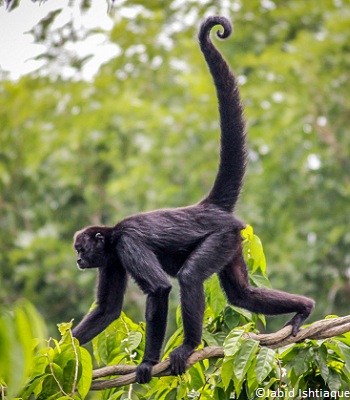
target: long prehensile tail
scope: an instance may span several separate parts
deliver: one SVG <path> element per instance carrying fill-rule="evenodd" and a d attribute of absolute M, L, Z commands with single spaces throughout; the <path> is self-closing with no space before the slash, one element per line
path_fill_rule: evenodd
<path fill-rule="evenodd" d="M 245 138 L 245 124 L 243 116 L 243 109 L 240 100 L 239 90 L 235 78 L 228 65 L 220 53 L 213 44 L 210 38 L 210 31 L 216 25 L 220 25 L 224 28 L 223 32 L 218 31 L 217 36 L 222 39 L 228 38 L 232 31 L 232 26 L 228 19 L 218 16 L 213 16 L 208 18 L 202 23 L 199 33 L 199 41 L 201 50 L 209 67 L 216 89 L 219 106 L 221 133 L 221 141 L 220 160 L 218 172 L 213 186 L 207 197 L 200 204 L 213 204 L 226 211 L 233 211 L 235 205 L 238 199 L 242 184 L 245 170 L 246 159 Z"/>

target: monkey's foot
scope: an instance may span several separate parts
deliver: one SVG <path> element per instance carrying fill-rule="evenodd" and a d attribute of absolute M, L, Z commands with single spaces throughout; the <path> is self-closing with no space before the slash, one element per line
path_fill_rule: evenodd
<path fill-rule="evenodd" d="M 307 318 L 308 318 L 315 306 L 315 302 L 311 299 L 307 298 L 307 301 L 305 305 L 305 310 L 302 312 L 295 314 L 293 318 L 284 325 L 285 326 L 291 325 L 292 327 L 292 336 L 296 336 L 302 325 Z"/>
<path fill-rule="evenodd" d="M 173 350 L 173 351 L 170 355 L 170 365 L 171 373 L 174 375 L 182 375 L 186 370 L 186 364 L 187 360 L 194 350 L 192 346 L 184 345 L 182 345 Z"/>
<path fill-rule="evenodd" d="M 142 384 L 150 382 L 152 378 L 152 367 L 157 363 L 155 362 L 147 361 L 143 361 L 136 369 L 136 379 L 138 383 Z"/>

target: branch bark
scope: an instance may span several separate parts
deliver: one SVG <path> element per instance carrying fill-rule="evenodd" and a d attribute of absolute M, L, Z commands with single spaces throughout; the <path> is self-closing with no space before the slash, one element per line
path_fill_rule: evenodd
<path fill-rule="evenodd" d="M 295 337 L 290 334 L 292 330 L 291 326 L 287 326 L 276 332 L 271 334 L 261 334 L 247 333 L 245 337 L 259 341 L 260 345 L 275 349 L 281 347 L 308 339 L 316 339 L 314 340 L 324 339 L 343 334 L 350 331 L 350 315 L 344 317 L 324 319 L 316 322 L 307 327 L 300 330 Z M 101 390 L 123 386 L 136 382 L 136 366 L 124 365 L 115 365 L 101 368 L 93 371 L 93 381 L 90 390 Z M 196 363 L 205 359 L 214 358 L 224 358 L 224 351 L 223 347 L 217 346 L 209 346 L 194 352 L 189 358 L 187 364 L 187 369 Z M 152 367 L 152 375 L 156 377 L 171 375 L 169 358 Z M 120 377 L 106 380 L 97 380 L 100 378 L 113 375 L 121 375 Z"/>

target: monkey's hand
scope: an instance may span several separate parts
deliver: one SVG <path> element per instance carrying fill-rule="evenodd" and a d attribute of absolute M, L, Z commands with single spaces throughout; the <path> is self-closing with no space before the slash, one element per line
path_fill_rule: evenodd
<path fill-rule="evenodd" d="M 180 375 L 186 372 L 186 364 L 187 360 L 194 350 L 192 346 L 186 345 L 184 344 L 174 349 L 170 355 L 170 365 L 171 373 L 174 375 Z"/>
<path fill-rule="evenodd" d="M 138 383 L 142 384 L 150 382 L 150 381 L 152 377 L 152 367 L 158 362 L 148 361 L 142 361 L 140 365 L 136 368 L 136 379 Z"/>

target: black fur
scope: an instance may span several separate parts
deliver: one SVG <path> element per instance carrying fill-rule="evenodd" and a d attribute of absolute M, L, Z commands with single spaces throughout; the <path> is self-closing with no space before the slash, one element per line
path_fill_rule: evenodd
<path fill-rule="evenodd" d="M 206 198 L 195 205 L 183 208 L 159 210 L 130 216 L 113 227 L 93 226 L 76 233 L 74 246 L 78 253 L 78 268 L 99 268 L 99 279 L 97 293 L 97 306 L 73 331 L 73 335 L 83 344 L 89 341 L 120 315 L 128 274 L 132 277 L 147 296 L 146 309 L 146 345 L 144 357 L 136 372 L 138 382 L 143 383 L 150 381 L 152 366 L 159 361 L 165 333 L 168 308 L 168 298 L 171 287 L 167 274 L 179 280 L 184 331 L 184 343 L 174 350 L 170 356 L 172 374 L 185 373 L 187 358 L 200 343 L 205 302 L 203 282 L 214 273 L 218 273 L 222 287 L 230 303 L 258 313 L 271 314 L 297 313 L 288 323 L 293 326 L 294 335 L 315 306 L 311 299 L 274 290 L 259 289 L 249 286 L 246 267 L 242 254 L 242 242 L 240 231 L 245 225 L 232 214 L 241 189 L 246 160 L 244 121 L 237 84 L 233 75 L 220 53 L 213 45 L 209 36 L 211 28 L 220 24 L 225 30 L 217 35 L 222 38 L 228 37 L 232 31 L 230 22 L 222 17 L 215 16 L 205 20 L 200 29 L 199 36 L 200 46 L 212 74 L 217 91 L 221 125 L 221 148 L 219 170 L 213 187 Z"/>

